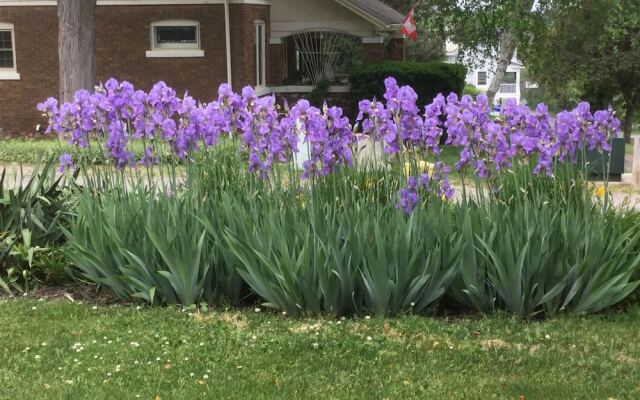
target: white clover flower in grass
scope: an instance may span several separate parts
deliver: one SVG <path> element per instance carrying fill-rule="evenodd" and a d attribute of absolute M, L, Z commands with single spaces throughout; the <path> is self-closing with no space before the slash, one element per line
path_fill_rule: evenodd
<path fill-rule="evenodd" d="M 70 385 L 74 383 L 73 380 L 65 380 L 65 383 Z"/>
<path fill-rule="evenodd" d="M 370 320 L 371 318 L 372 317 L 368 315 L 366 316 L 365 317 L 366 320 Z"/>
<path fill-rule="evenodd" d="M 195 373 L 191 372 L 190 375 L 190 377 L 194 377 L 195 375 Z"/>
<path fill-rule="evenodd" d="M 256 307 L 254 311 L 257 313 L 261 312 L 261 308 Z"/>
<path fill-rule="evenodd" d="M 313 345 L 312 345 L 314 349 L 318 349 L 319 348 L 319 344 L 316 342 L 317 343 L 313 343 Z"/>
<path fill-rule="evenodd" d="M 209 378 L 209 375 L 205 374 L 204 376 L 203 374 L 203 379 L 205 379 L 205 380 Z"/>
<path fill-rule="evenodd" d="M 41 360 L 41 356 L 39 355 L 35 355 L 35 360 L 39 361 Z"/>
<path fill-rule="evenodd" d="M 97 306 L 93 306 L 92 309 L 92 310 L 96 310 L 99 308 Z"/>
<path fill-rule="evenodd" d="M 546 336 L 545 334 L 545 339 L 549 340 L 550 339 L 551 339 L 550 335 L 548 333 Z"/>
<path fill-rule="evenodd" d="M 30 309 L 35 310 L 38 308 L 35 306 L 34 306 Z"/>
<path fill-rule="evenodd" d="M 366 340 L 368 341 L 372 341 L 374 339 L 370 336 L 367 336 Z"/>
<path fill-rule="evenodd" d="M 138 342 L 132 341 L 131 343 L 130 341 L 130 346 L 134 348 L 136 348 L 140 347 L 140 344 Z"/>

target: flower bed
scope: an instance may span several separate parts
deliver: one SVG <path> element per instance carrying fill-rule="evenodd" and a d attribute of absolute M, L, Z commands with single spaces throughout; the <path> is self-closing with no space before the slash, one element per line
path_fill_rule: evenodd
<path fill-rule="evenodd" d="M 52 98 L 38 107 L 50 117 L 49 131 L 69 138 L 71 145 L 109 156 L 112 161 L 77 191 L 78 206 L 65 233 L 70 249 L 66 252 L 84 279 L 101 284 L 123 299 L 137 298 L 150 303 L 240 303 L 256 298 L 268 306 L 294 315 L 324 313 L 332 314 L 425 312 L 438 306 L 451 309 L 468 308 L 486 312 L 502 309 L 521 316 L 595 312 L 616 303 L 634 291 L 640 238 L 609 205 L 607 189 L 601 201 L 594 201 L 583 180 L 588 166 L 577 162 L 588 151 L 607 151 L 620 126 L 611 109 L 592 113 L 585 102 L 552 118 L 542 103 L 533 111 L 508 101 L 499 118 L 491 118 L 487 99 L 439 95 L 421 113 L 414 90 L 387 78 L 384 99 L 360 101 L 360 114 L 352 124 L 339 107 L 313 108 L 305 99 L 280 109 L 272 96 L 257 97 L 250 87 L 236 95 L 226 84 L 220 87 L 218 100 L 202 105 L 186 95 L 182 98 L 161 82 L 148 93 L 135 90 L 131 84 L 111 80 L 94 92 L 78 91 L 73 103 L 60 105 Z M 357 165 L 354 149 L 363 136 L 376 142 L 370 156 L 379 162 Z M 460 149 L 456 165 L 447 165 L 439 159 L 442 142 Z M 73 168 L 78 161 L 67 155 L 60 158 L 63 171 Z M 460 176 L 460 195 L 448 180 L 453 170 Z M 177 161 L 187 166 L 183 179 L 174 174 Z M 141 142 L 146 152 L 138 158 L 130 148 Z M 91 167 L 86 158 L 78 164 L 84 176 Z M 149 172 L 145 173 L 122 174 L 124 169 Z M 154 167 L 163 179 L 153 178 Z"/>

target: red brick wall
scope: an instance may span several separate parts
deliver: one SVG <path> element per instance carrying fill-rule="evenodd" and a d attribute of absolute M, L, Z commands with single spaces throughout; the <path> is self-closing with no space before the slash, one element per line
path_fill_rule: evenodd
<path fill-rule="evenodd" d="M 284 77 L 283 52 L 283 44 L 271 44 L 268 48 L 270 57 L 268 67 L 269 72 L 267 83 L 268 85 L 277 86 L 281 85 Z"/>
<path fill-rule="evenodd" d="M 162 80 L 175 89 L 180 96 L 187 90 L 193 97 L 202 101 L 208 101 L 216 97 L 217 87 L 226 80 L 224 9 L 222 5 L 184 5 L 182 6 L 134 6 L 126 7 L 108 6 L 98 7 L 96 15 L 96 57 L 97 79 L 102 82 L 111 77 L 132 82 L 135 86 L 148 91 L 155 82 Z M 182 58 L 146 58 L 146 51 L 150 50 L 151 24 L 156 21 L 169 20 L 192 20 L 200 23 L 200 39 L 204 57 Z"/>
<path fill-rule="evenodd" d="M 265 22 L 266 42 L 266 63 L 267 69 L 266 74 L 267 80 L 271 75 L 269 65 L 270 58 L 269 43 L 270 21 L 270 7 L 266 6 L 235 4 L 230 4 L 231 24 L 231 40 L 233 83 L 233 87 L 235 91 L 240 91 L 244 86 L 249 85 L 255 86 L 256 76 L 255 47 L 255 40 L 254 21 L 261 20 Z"/>
<path fill-rule="evenodd" d="M 201 101 L 209 101 L 217 96 L 217 87 L 227 79 L 226 63 L 224 5 L 183 5 L 179 6 L 101 6 L 96 10 L 96 72 L 98 81 L 105 81 L 111 77 L 132 82 L 137 87 L 148 91 L 156 81 L 163 80 L 181 95 L 188 89 L 190 95 Z M 42 122 L 36 109 L 37 103 L 51 96 L 58 97 L 57 12 L 56 6 L 42 7 L 0 7 L 0 22 L 13 23 L 15 28 L 17 67 L 22 79 L 18 81 L 0 80 L 0 127 L 6 133 L 16 133 L 27 134 L 33 132 L 38 122 Z M 266 21 L 266 50 L 267 76 L 270 77 L 269 30 L 270 10 L 269 6 L 243 5 L 231 5 L 231 37 L 233 77 L 234 89 L 239 91 L 244 85 L 255 84 L 255 59 L 254 20 Z M 204 57 L 186 58 L 146 58 L 146 52 L 151 46 L 151 22 L 168 19 L 194 20 L 200 22 L 200 36 Z"/>
<path fill-rule="evenodd" d="M 363 62 L 368 63 L 377 62 L 383 60 L 384 52 L 384 47 L 382 43 L 362 43 L 362 52 Z"/>
<path fill-rule="evenodd" d="M 0 128 L 4 134 L 23 133 L 33 133 L 40 119 L 35 105 L 50 96 L 57 96 L 58 90 L 57 18 L 57 11 L 55 7 L 30 7 L 28 11 L 25 7 L 0 7 L 0 22 L 14 24 L 17 72 L 20 74 L 21 80 L 0 80 Z"/>
<path fill-rule="evenodd" d="M 386 49 L 385 53 L 384 58 L 388 60 L 403 61 L 405 60 L 405 50 L 406 40 L 403 38 L 392 38 L 389 42 Z"/>

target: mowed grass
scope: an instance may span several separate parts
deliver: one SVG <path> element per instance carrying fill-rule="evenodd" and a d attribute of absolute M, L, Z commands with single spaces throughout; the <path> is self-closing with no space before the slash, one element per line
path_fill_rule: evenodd
<path fill-rule="evenodd" d="M 264 311 L 246 310 L 191 312 L 173 308 L 138 309 L 134 306 L 94 306 L 67 302 L 3 299 L 0 303 L 0 399 L 240 399 L 485 399 L 573 399 L 640 399 L 640 308 L 623 313 L 580 318 L 561 318 L 540 322 L 524 322 L 504 316 L 458 318 L 454 319 L 407 316 L 399 318 L 315 319 L 298 320 Z"/>

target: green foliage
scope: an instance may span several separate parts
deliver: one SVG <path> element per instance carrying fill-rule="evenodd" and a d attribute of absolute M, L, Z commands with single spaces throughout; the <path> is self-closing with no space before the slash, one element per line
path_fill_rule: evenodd
<path fill-rule="evenodd" d="M 595 312 L 615 304 L 633 292 L 639 283 L 636 276 L 640 259 L 637 249 L 640 244 L 640 232 L 635 228 L 621 224 L 617 213 L 603 214 L 601 204 L 593 202 L 580 173 L 570 166 L 559 168 L 556 177 L 532 176 L 528 165 L 516 165 L 513 170 L 499 177 L 495 183 L 498 189 L 496 201 L 491 201 L 479 206 L 475 204 L 457 213 L 456 225 L 466 227 L 465 232 L 474 243 L 474 250 L 467 253 L 460 279 L 451 293 L 458 301 L 484 312 L 502 309 L 523 317 L 531 317 L 537 314 L 552 315 L 562 312 L 578 314 Z"/>
<path fill-rule="evenodd" d="M 471 84 L 465 84 L 465 85 L 462 92 L 463 95 L 469 95 L 475 98 L 477 95 L 482 93 L 482 91 L 475 86 Z"/>
<path fill-rule="evenodd" d="M 257 199 L 247 207 L 239 205 L 237 199 L 225 202 L 228 225 L 225 236 L 230 249 L 241 262 L 240 273 L 252 289 L 261 297 L 267 300 L 266 305 L 285 311 L 291 315 L 327 313 L 335 316 L 354 313 L 393 314 L 411 311 L 423 312 L 431 308 L 444 293 L 457 272 L 458 253 L 462 251 L 463 244 L 448 222 L 448 214 L 443 206 L 426 209 L 407 218 L 391 201 L 381 202 L 375 193 L 380 188 L 370 187 L 351 195 L 345 193 L 367 178 L 366 172 L 344 171 L 325 181 L 317 181 L 318 186 L 311 193 L 303 193 L 303 201 L 285 196 L 280 199 Z M 434 223 L 439 229 L 424 229 Z"/>
<path fill-rule="evenodd" d="M 242 185 L 241 180 L 231 181 L 242 174 L 228 174 L 223 182 L 215 178 L 226 176 L 222 172 L 231 170 L 240 171 L 238 164 L 208 163 L 208 168 L 192 175 L 190 184 L 200 184 L 191 191 L 174 191 L 160 182 L 148 184 L 139 178 L 132 178 L 119 188 L 108 185 L 106 191 L 84 190 L 77 193 L 78 205 L 70 227 L 65 232 L 68 243 L 66 254 L 76 266 L 82 278 L 107 288 L 117 297 L 127 300 L 138 298 L 152 304 L 181 304 L 190 305 L 205 301 L 216 303 L 227 301 L 237 303 L 246 293 L 235 269 L 226 264 L 225 251 L 218 243 L 219 235 L 207 235 L 202 220 L 214 231 L 221 232 L 226 221 L 217 213 L 218 201 L 203 196 L 203 187 L 213 195 L 217 192 L 212 182 L 219 188 L 229 188 L 233 185 Z M 224 149 L 218 152 L 225 161 Z M 217 175 L 210 175 L 211 170 L 217 170 Z"/>
<path fill-rule="evenodd" d="M 598 106 L 613 104 L 620 104 L 618 109 L 624 112 L 625 123 L 623 125 L 626 137 L 630 136 L 640 96 L 640 10 L 635 0 L 583 0 L 570 2 L 553 2 L 543 3 L 539 11 L 540 15 L 539 20 L 544 28 L 520 53 L 535 81 L 540 82 L 550 94 L 561 100 L 567 98 L 565 94 L 579 92 L 578 96 Z"/>
<path fill-rule="evenodd" d="M 327 97 L 328 91 L 331 84 L 329 80 L 322 80 L 317 83 L 313 89 L 309 94 L 307 98 L 311 104 L 316 107 L 322 108 L 323 104 Z"/>
<path fill-rule="evenodd" d="M 78 150 L 74 147 L 61 143 L 54 139 L 40 139 L 34 140 L 12 139 L 0 139 L 0 163 L 36 164 L 41 160 L 52 158 L 58 160 L 61 155 L 65 153 L 71 154 L 74 159 L 88 158 L 87 152 Z M 130 148 L 138 158 L 145 153 L 142 143 L 133 143 Z M 103 163 L 104 158 L 100 155 L 93 153 L 91 162 L 98 164 Z"/>
<path fill-rule="evenodd" d="M 468 67 L 476 66 L 482 63 L 488 58 L 494 58 L 500 49 L 502 35 L 496 33 L 507 33 L 514 38 L 519 49 L 529 46 L 532 37 L 537 37 L 539 32 L 544 29 L 538 17 L 536 2 L 532 0 L 519 0 L 515 2 L 511 0 L 466 1 L 452 0 L 426 0 L 418 3 L 416 18 L 421 26 L 427 31 L 426 35 L 435 36 L 449 41 L 458 45 L 458 51 L 459 61 L 463 62 Z"/>
<path fill-rule="evenodd" d="M 418 95 L 420 105 L 430 102 L 439 93 L 448 93 L 453 92 L 461 94 L 465 84 L 466 69 L 461 65 L 435 62 L 429 63 L 419 63 L 386 61 L 378 63 L 367 64 L 353 70 L 350 75 L 351 88 L 351 96 L 354 102 L 362 99 L 383 98 L 384 90 L 384 80 L 390 76 L 396 78 L 399 85 L 411 85 Z"/>
<path fill-rule="evenodd" d="M 512 171 L 503 172 L 488 183 L 495 191 L 450 203 L 432 197 L 409 216 L 396 207 L 396 194 L 405 181 L 399 167 L 382 170 L 347 169 L 301 184 L 293 170 L 279 166 L 270 180 L 260 180 L 250 174 L 236 153 L 223 147 L 188 165 L 185 180 L 170 190 L 159 183 L 132 180 L 123 186 L 79 192 L 77 212 L 66 234 L 68 241 L 67 253 L 83 279 L 102 285 L 124 300 L 140 299 L 151 304 L 238 303 L 252 292 L 268 307 L 294 315 L 327 315 L 427 313 L 441 304 L 447 310 L 454 304 L 488 313 L 504 310 L 525 319 L 562 313 L 581 314 L 600 311 L 624 299 L 637 287 L 640 235 L 635 228 L 622 222 L 617 213 L 592 200 L 580 171 L 572 167 L 558 167 L 555 178 L 531 175 L 532 165 L 516 163 Z"/>
<path fill-rule="evenodd" d="M 68 193 L 63 187 L 63 177 L 56 177 L 57 162 L 53 157 L 43 162 L 38 161 L 28 176 L 22 169 L 15 168 L 8 174 L 13 176 L 13 182 L 8 178 L 7 169 L 3 169 L 0 180 L 0 287 L 9 293 L 13 290 L 25 292 L 37 285 L 38 281 L 45 280 L 49 277 L 59 279 L 61 274 L 61 264 L 52 265 L 51 259 L 59 259 L 55 247 L 60 244 L 62 237 L 61 225 L 65 223 L 67 217 L 66 212 L 70 205 Z"/>

